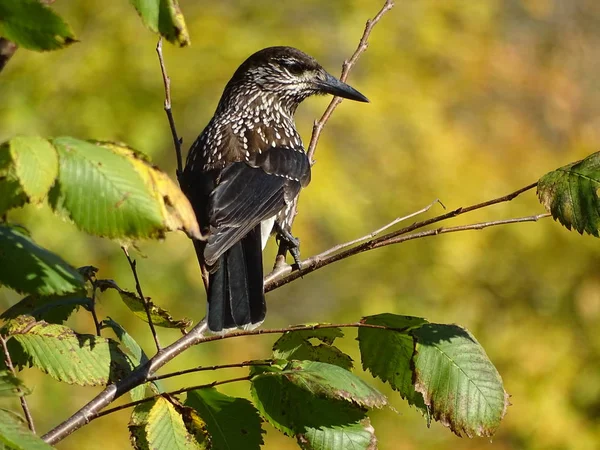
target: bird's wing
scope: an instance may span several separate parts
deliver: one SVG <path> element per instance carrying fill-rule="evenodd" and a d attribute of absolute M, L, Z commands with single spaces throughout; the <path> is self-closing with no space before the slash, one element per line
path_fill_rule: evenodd
<path fill-rule="evenodd" d="M 204 252 L 205 261 L 209 265 L 213 265 L 221 255 L 262 221 L 274 216 L 290 203 L 310 178 L 310 165 L 305 152 L 282 147 L 274 147 L 254 156 L 253 160 L 246 162 L 236 162 L 222 171 L 217 185 L 210 195 L 208 214 L 211 227 L 211 234 Z"/>

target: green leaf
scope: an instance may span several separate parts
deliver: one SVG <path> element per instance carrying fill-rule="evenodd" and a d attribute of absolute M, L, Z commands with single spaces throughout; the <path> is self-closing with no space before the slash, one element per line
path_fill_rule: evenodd
<path fill-rule="evenodd" d="M 95 235 L 118 239 L 161 238 L 166 231 L 182 229 L 191 237 L 202 238 L 193 211 L 187 199 L 168 176 L 140 157 L 138 153 L 126 147 L 108 143 L 92 143 L 67 137 L 52 140 L 59 153 L 60 165 L 58 181 L 50 192 L 50 204 L 55 211 L 69 218 L 82 230 Z"/>
<path fill-rule="evenodd" d="M 0 35 L 16 43 L 20 46 L 31 50 L 42 51 L 60 49 L 76 42 L 75 36 L 67 23 L 50 8 L 36 0 L 0 0 Z"/>
<path fill-rule="evenodd" d="M 178 4 L 177 0 L 129 0 L 135 8 L 142 19 L 144 25 L 152 31 L 161 35 L 167 39 L 170 43 L 176 43 L 180 46 L 186 46 L 190 44 L 189 36 L 183 15 Z"/>
<path fill-rule="evenodd" d="M 0 370 L 0 397 L 6 397 L 27 395 L 31 392 L 24 384 L 20 379 L 13 375 L 10 371 L 6 370 Z"/>
<path fill-rule="evenodd" d="M 0 283 L 9 287 L 21 293 L 27 293 L 43 295 L 61 295 L 81 291 L 84 287 L 84 280 L 78 272 L 57 255 L 37 245 L 18 228 L 4 225 L 0 225 Z"/>
<path fill-rule="evenodd" d="M 479 436 L 490 436 L 494 434 L 506 412 L 508 401 L 508 395 L 504 390 L 501 377 L 481 346 L 470 333 L 457 325 L 426 324 L 412 332 L 416 340 L 415 352 L 413 360 L 415 374 L 414 383 L 415 389 L 422 394 L 426 404 L 430 409 L 432 417 L 451 429 L 456 435 Z"/>
<path fill-rule="evenodd" d="M 156 399 L 136 405 L 133 410 L 128 427 L 130 435 L 130 440 L 133 447 L 137 450 L 150 450 L 145 429 L 147 424 L 148 415 L 150 411 L 155 405 L 157 400 Z"/>
<path fill-rule="evenodd" d="M 174 319 L 167 311 L 153 303 L 148 296 L 146 299 L 153 324 L 160 327 L 171 328 L 185 329 L 191 326 L 192 320 L 188 318 L 184 318 L 180 320 Z M 138 317 L 148 323 L 148 317 L 144 305 L 139 296 L 131 292 L 119 288 L 118 290 L 122 300 L 131 311 Z"/>
<path fill-rule="evenodd" d="M 185 404 L 195 410 L 205 422 L 212 443 L 211 450 L 247 449 L 247 450 L 258 449 L 263 444 L 261 420 L 256 409 L 247 399 L 236 398 L 220 393 L 212 387 L 188 392 Z"/>
<path fill-rule="evenodd" d="M 385 382 L 389 383 L 393 389 L 399 392 L 402 398 L 407 400 L 409 404 L 417 407 L 423 414 L 427 415 L 427 408 L 423 400 L 423 396 L 414 389 L 413 382 L 413 373 L 411 364 L 415 343 L 410 331 L 428 322 L 424 319 L 416 317 L 395 315 L 386 313 L 363 318 L 361 322 L 366 324 L 379 325 L 400 330 L 405 330 L 404 332 L 389 330 L 361 327 L 358 331 L 358 338 L 363 368 L 371 372 L 374 377 L 378 377 Z"/>
<path fill-rule="evenodd" d="M 545 175 L 538 181 L 537 194 L 541 203 L 552 215 L 554 219 L 558 221 L 570 231 L 572 227 L 581 234 L 585 232 L 599 238 L 600 220 L 600 201 L 597 193 L 600 188 L 600 152 L 597 152 L 580 161 L 564 166 Z"/>
<path fill-rule="evenodd" d="M 38 203 L 44 200 L 58 173 L 58 157 L 55 149 L 47 140 L 37 137 L 16 137 L 0 146 L 0 215 L 11 208 L 22 206 L 27 202 Z"/>
<path fill-rule="evenodd" d="M 160 450 L 197 449 L 201 448 L 195 439 L 187 430 L 182 417 L 171 403 L 162 397 L 158 397 L 147 416 L 147 423 L 145 428 L 147 440 L 150 448 L 154 450 Z"/>
<path fill-rule="evenodd" d="M 310 361 L 291 361 L 282 369 L 275 366 L 255 366 L 251 367 L 252 381 L 251 393 L 258 409 L 263 417 L 276 428 L 288 435 L 296 435 L 298 439 L 322 439 L 329 433 L 344 433 L 343 429 L 353 426 L 363 420 L 366 407 L 379 407 L 387 404 L 384 396 L 348 371 L 335 365 Z M 316 433 L 315 429 L 321 429 L 324 433 Z M 325 432 L 325 428 L 333 430 Z"/>
<path fill-rule="evenodd" d="M 0 409 L 0 448 L 4 449 L 19 450 L 49 450 L 53 448 L 31 432 L 23 420 L 18 415 L 6 410 Z"/>
<path fill-rule="evenodd" d="M 31 316 L 21 316 L 6 323 L 2 331 L 13 338 L 8 342 L 14 365 L 24 366 L 29 363 L 56 379 L 67 383 L 88 386 L 105 385 L 112 381 L 117 381 L 130 372 L 130 364 L 116 342 L 112 340 L 92 335 L 78 334 L 68 327 L 44 322 L 36 322 Z M 16 341 L 18 349 L 13 349 Z"/>
<path fill-rule="evenodd" d="M 78 310 L 81 305 L 89 309 L 92 303 L 91 299 L 86 297 L 83 294 L 77 293 L 63 296 L 53 295 L 49 296 L 31 295 L 24 298 L 4 312 L 0 317 L 5 320 L 13 319 L 21 315 L 29 315 L 38 320 L 43 320 L 49 323 L 64 323 L 72 313 Z"/>
<path fill-rule="evenodd" d="M 148 357 L 134 338 L 119 324 L 109 317 L 101 322 L 101 329 L 108 328 L 113 330 L 119 340 L 126 348 L 133 367 L 137 367 L 147 362 L 148 361 Z M 144 384 L 134 388 L 130 392 L 133 401 L 140 400 L 145 397 L 146 389 L 146 384 Z M 165 392 L 158 380 L 150 383 L 150 385 L 155 393 L 160 393 Z"/>
<path fill-rule="evenodd" d="M 307 360 L 323 362 L 336 365 L 346 369 L 351 369 L 353 365 L 351 357 L 332 345 L 336 337 L 343 337 L 343 332 L 338 328 L 322 329 L 291 331 L 284 333 L 275 343 L 273 347 L 273 354 L 275 359 L 296 360 Z M 311 338 L 320 342 L 316 345 L 311 344 Z"/>
<path fill-rule="evenodd" d="M 309 428 L 303 433 L 298 434 L 296 437 L 300 447 L 308 450 L 373 450 L 377 449 L 377 440 L 373 429 L 367 417 L 359 422 L 343 426 L 334 426 L 330 428 Z"/>

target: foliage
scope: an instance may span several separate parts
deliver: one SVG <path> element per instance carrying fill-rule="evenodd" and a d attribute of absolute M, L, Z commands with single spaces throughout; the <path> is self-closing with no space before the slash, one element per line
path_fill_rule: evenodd
<path fill-rule="evenodd" d="M 572 331 L 565 331 L 573 314 L 580 314 L 581 334 L 594 329 L 595 274 L 586 272 L 595 260 L 593 243 L 564 244 L 569 237 L 539 227 L 537 233 L 495 235 L 429 247 L 398 257 L 373 256 L 350 275 L 317 276 L 318 293 L 290 288 L 285 306 L 271 303 L 281 317 L 327 317 L 339 298 L 341 315 L 355 319 L 364 311 L 397 310 L 467 322 L 474 333 L 461 326 L 429 322 L 422 318 L 388 313 L 366 316 L 357 325 L 358 350 L 352 348 L 341 327 L 287 329 L 273 345 L 272 360 L 254 360 L 248 376 L 252 401 L 206 387 L 189 391 L 183 404 L 172 395 L 147 398 L 170 391 L 157 380 L 130 390 L 133 401 L 145 401 L 134 408 L 128 428 L 134 448 L 255 448 L 278 439 L 262 421 L 291 436 L 302 449 L 365 449 L 397 445 L 396 435 L 422 442 L 451 439 L 412 425 L 412 416 L 370 412 L 403 399 L 425 416 L 425 424 L 438 420 L 459 436 L 493 436 L 507 444 L 529 447 L 531 416 L 555 414 L 539 445 L 557 439 L 590 440 L 594 430 L 570 434 L 597 411 L 597 348 L 593 331 L 580 345 L 581 358 L 568 348 Z M 117 340 L 74 331 L 89 326 L 98 303 L 95 289 L 114 288 L 134 317 L 148 321 L 141 297 L 108 281 L 84 278 L 66 260 L 96 264 L 118 247 L 85 237 L 83 233 L 129 243 L 145 238 L 163 239 L 168 231 L 183 230 L 190 236 L 201 237 L 190 205 L 174 183 L 144 155 L 123 144 L 76 139 L 12 136 L 12 120 L 16 131 L 30 133 L 31 123 L 41 123 L 39 134 L 119 138 L 123 137 L 152 154 L 169 146 L 166 127 L 148 112 L 161 102 L 156 60 L 146 67 L 145 53 L 135 54 L 140 69 L 155 74 L 156 84 L 150 86 L 139 73 L 131 74 L 131 36 L 137 34 L 124 13 L 119 15 L 119 28 L 94 51 L 79 50 L 90 36 L 68 49 L 80 57 L 42 65 L 14 60 L 17 77 L 7 74 L 6 104 L 14 114 L 0 113 L 6 123 L 0 157 L 0 283 L 26 296 L 1 315 L 12 361 L 20 370 L 30 364 L 62 383 L 95 386 L 121 379 L 150 359 L 134 336 L 139 326 L 126 316 L 101 320 L 100 330 L 114 333 Z M 490 4 L 465 7 L 418 2 L 407 9 L 402 25 L 383 24 L 387 41 L 402 43 L 387 49 L 374 41 L 359 79 L 373 91 L 373 110 L 354 117 L 344 108 L 346 123 L 330 126 L 337 145 L 320 153 L 315 179 L 321 179 L 324 194 L 306 198 L 299 224 L 319 235 L 308 246 L 349 237 L 390 216 L 450 190 L 462 201 L 481 194 L 480 186 L 493 193 L 522 182 L 513 164 L 501 165 L 493 153 L 500 148 L 532 148 L 527 160 L 518 153 L 521 173 L 539 173 L 536 146 L 525 145 L 549 132 L 536 118 L 555 120 L 562 138 L 549 137 L 549 146 L 565 141 L 568 110 L 576 106 L 535 103 L 558 91 L 567 104 L 574 86 L 587 89 L 559 69 L 523 86 L 544 86 L 543 92 L 505 93 L 510 75 L 535 76 L 509 61 L 494 62 L 498 79 L 481 83 L 481 62 L 511 43 L 492 40 L 500 21 Z M 209 116 L 210 99 L 229 71 L 222 58 L 235 60 L 257 45 L 254 24 L 259 17 L 269 23 L 271 9 L 261 3 L 207 8 L 194 25 L 204 38 L 202 69 L 194 72 L 194 82 L 178 83 L 175 96 L 186 116 Z M 598 237 L 598 154 L 545 174 L 537 184 L 540 202 L 563 226 Z M 0 34 L 31 50 L 51 50 L 77 42 L 70 26 L 52 9 L 63 10 L 76 29 L 94 7 L 88 5 L 47 7 L 34 0 L 0 1 Z M 173 319 L 198 308 L 198 284 L 183 292 L 186 274 L 179 248 L 150 259 L 153 273 L 146 280 L 163 307 L 149 303 L 151 319 L 156 326 L 186 329 L 191 322 Z M 371 14 L 372 4 L 360 1 L 346 13 L 333 13 L 341 4 L 307 3 L 298 11 L 291 5 L 271 7 L 291 18 L 310 11 L 316 27 L 308 35 L 299 28 L 260 27 L 266 46 L 275 37 L 297 32 L 310 53 L 327 55 L 316 37 L 361 15 Z M 131 1 L 145 26 L 181 46 L 189 44 L 187 28 L 176 1 Z M 15 414 L 1 410 L 0 443 L 9 448 L 48 448 Z M 27 103 L 51 95 L 40 86 L 28 94 L 26 80 L 44 85 L 49 77 L 46 65 L 68 107 L 46 111 Z M 0 368 L 0 396 L 29 395 L 28 370 L 16 376 Z M 586 252 L 587 257 L 542 257 L 543 243 L 551 240 L 567 251 Z M 261 351 L 253 342 L 218 353 L 240 360 Z M 36 207 L 45 203 L 84 233 L 38 217 L 52 217 Z M 501 425 L 509 402 L 494 360 L 520 404 Z M 212 55 L 211 30 L 221 39 L 225 28 L 236 29 L 236 41 L 217 42 L 224 51 Z M 385 383 L 374 387 L 353 366 L 359 356 L 364 370 Z M 529 98 L 533 112 L 513 111 L 512 98 Z M 469 126 L 483 131 L 482 120 L 498 125 L 476 138 L 468 134 Z M 401 77 L 411 86 L 403 95 L 388 95 Z M 101 270 L 107 276 L 123 276 L 111 258 Z M 469 173 L 471 179 L 447 185 L 450 173 Z M 536 27 L 543 26 L 543 10 L 518 12 L 536 18 Z M 573 261 L 573 274 L 564 272 L 555 260 Z M 363 213 L 366 186 L 377 194 Z M 76 83 L 92 86 L 87 95 L 71 92 Z M 549 354 L 561 361 L 544 378 L 542 368 L 551 366 Z M 568 366 L 577 373 L 577 389 L 570 389 Z M 113 25 L 116 19 L 98 11 L 98 22 Z M 106 292 L 101 307 L 119 312 Z M 516 334 L 505 325 L 514 319 L 520 324 Z M 32 234 L 15 224 L 22 217 Z M 345 57 L 344 44 L 331 60 Z M 120 82 L 130 80 L 127 89 L 119 92 Z M 556 325 L 549 317 L 563 311 Z M 298 312 L 294 303 L 312 306 Z M 188 53 L 184 58 L 180 67 L 189 67 Z M 38 387 L 36 395 L 52 396 Z M 519 45 L 510 54 L 519 59 Z M 582 128 L 581 140 L 592 132 Z M 315 226 L 306 227 L 313 213 Z M 487 353 L 472 334 L 486 344 Z M 489 148 L 481 149 L 482 136 Z"/>

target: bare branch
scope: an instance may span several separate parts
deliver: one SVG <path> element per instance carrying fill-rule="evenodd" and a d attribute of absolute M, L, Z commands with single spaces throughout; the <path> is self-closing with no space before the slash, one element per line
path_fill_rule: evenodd
<path fill-rule="evenodd" d="M 33 418 L 31 414 L 26 400 L 22 390 L 20 387 L 16 387 L 17 392 L 21 394 L 20 397 L 20 401 L 28 426 L 32 433 L 36 434 Z M 7 346 L 5 337 L 0 334 L 0 344 L 2 348 L 4 355 L 4 359 L 6 367 L 11 371 L 12 375 L 16 377 L 16 371 L 14 368 L 10 354 Z"/>
<path fill-rule="evenodd" d="M 393 0 L 386 0 L 384 5 L 374 18 L 367 21 L 363 34 L 355 51 L 351 58 L 345 61 L 342 66 L 342 70 L 340 80 L 345 82 L 350 72 L 360 57 L 368 48 L 368 40 L 373 29 L 385 14 L 393 8 L 394 4 Z M 343 99 L 339 97 L 334 97 L 319 120 L 315 121 L 310 142 L 308 147 L 307 154 L 311 164 L 314 163 L 313 158 L 322 131 L 334 111 Z"/>
<path fill-rule="evenodd" d="M 391 232 L 378 238 L 369 240 L 350 248 L 345 243 L 338 246 L 347 250 L 333 254 L 329 250 L 302 261 L 300 270 L 293 271 L 290 265 L 279 266 L 264 279 L 266 293 L 329 264 L 366 251 L 381 247 L 431 235 L 446 233 L 450 231 L 434 233 L 435 229 L 425 233 L 417 233 L 401 239 L 399 237 L 426 226 L 486 207 L 499 203 L 510 201 L 522 193 L 535 187 L 538 183 L 534 183 L 509 194 L 492 200 L 465 207 L 458 208 L 449 212 L 411 225 L 396 231 Z M 485 222 L 492 224 L 488 226 L 507 224 L 516 221 L 524 222 L 533 220 L 509 219 L 507 221 Z M 464 229 L 481 229 L 487 227 L 480 224 L 469 225 L 480 227 Z M 460 226 L 444 230 L 464 231 Z M 541 215 L 537 216 L 528 216 L 542 218 L 548 215 Z"/>
<path fill-rule="evenodd" d="M 130 256 L 126 247 L 122 245 L 122 249 L 128 261 L 135 280 L 137 292 L 144 307 L 146 313 L 149 326 L 158 352 L 161 348 L 156 331 L 155 327 L 153 323 L 149 305 L 148 301 L 144 295 L 139 280 L 136 267 L 137 264 L 135 260 L 132 260 Z"/>
<path fill-rule="evenodd" d="M 271 366 L 274 362 L 274 360 L 261 360 L 259 361 L 246 361 L 239 363 L 226 364 L 222 365 L 204 366 L 199 366 L 194 368 L 186 369 L 180 371 L 169 373 L 161 375 L 152 376 L 148 377 L 146 381 L 148 382 L 170 378 L 187 374 L 205 371 L 213 371 L 222 369 L 233 368 L 240 368 L 252 366 Z"/>
<path fill-rule="evenodd" d="M 183 170 L 181 146 L 183 142 L 181 138 L 178 136 L 171 108 L 171 100 L 170 79 L 167 74 L 166 68 L 164 62 L 162 50 L 162 37 L 160 37 L 157 44 L 156 51 L 158 55 L 164 85 L 165 93 L 164 109 L 168 119 L 176 153 L 177 165 L 177 170 L 176 174 L 179 181 Z"/>

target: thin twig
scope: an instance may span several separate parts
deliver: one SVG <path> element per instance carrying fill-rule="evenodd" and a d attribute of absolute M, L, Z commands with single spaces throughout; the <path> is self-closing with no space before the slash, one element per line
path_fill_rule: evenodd
<path fill-rule="evenodd" d="M 162 52 L 162 37 L 160 37 L 157 44 L 156 51 L 158 55 L 164 86 L 165 94 L 164 109 L 168 119 L 176 153 L 177 165 L 177 170 L 176 174 L 179 181 L 183 170 L 181 146 L 184 140 L 178 136 L 171 108 L 171 102 L 170 79 L 167 73 Z"/>
<path fill-rule="evenodd" d="M 344 61 L 340 78 L 341 81 L 345 82 L 350 72 L 360 57 L 368 48 L 368 40 L 373 29 L 385 14 L 393 8 L 394 4 L 393 0 L 386 0 L 384 5 L 374 18 L 367 21 L 363 34 L 355 51 L 351 58 Z M 314 163 L 313 158 L 320 136 L 324 127 L 337 107 L 343 100 L 341 97 L 334 97 L 319 120 L 315 121 L 310 142 L 308 147 L 307 154 L 310 161 Z"/>
<path fill-rule="evenodd" d="M 158 352 L 161 349 L 156 330 L 152 320 L 149 303 L 145 296 L 144 296 L 138 276 L 136 266 L 137 264 L 135 260 L 132 260 L 130 256 L 126 247 L 122 245 L 122 249 L 128 261 L 135 280 L 137 292 L 144 307 L 151 332 Z"/>
<path fill-rule="evenodd" d="M 32 433 L 36 434 L 34 422 L 22 389 L 20 387 L 16 387 L 16 389 L 19 394 L 21 406 L 23 410 L 28 426 Z M 2 348 L 4 355 L 5 366 L 9 369 L 14 377 L 17 377 L 7 345 L 4 336 L 0 335 L 0 344 Z"/>
<path fill-rule="evenodd" d="M 274 362 L 274 360 L 262 360 L 260 361 L 246 361 L 239 363 L 226 364 L 222 365 L 204 366 L 200 366 L 175 372 L 165 374 L 161 375 L 157 375 L 148 377 L 146 381 L 150 382 L 170 378 L 187 374 L 205 371 L 213 371 L 222 369 L 233 368 L 240 368 L 252 366 L 271 366 Z"/>
<path fill-rule="evenodd" d="M 340 80 L 345 82 L 350 72 L 360 57 L 368 48 L 368 40 L 374 27 L 388 11 L 392 9 L 394 5 L 394 0 L 386 0 L 383 6 L 373 19 L 367 20 L 365 28 L 355 51 L 351 57 L 343 62 Z M 315 163 L 313 158 L 319 139 L 324 127 L 337 107 L 343 100 L 341 97 L 334 97 L 329 104 L 320 119 L 316 120 L 313 126 L 311 138 L 307 151 L 307 155 L 311 165 Z M 279 246 L 274 265 L 273 272 L 277 272 L 286 266 L 285 257 L 287 250 L 287 246 L 282 243 Z M 292 206 L 290 214 L 291 219 L 290 228 L 297 214 L 298 197 L 296 197 Z"/>
<path fill-rule="evenodd" d="M 92 292 L 91 305 L 90 310 L 94 323 L 96 331 L 97 336 L 101 336 L 101 328 L 96 311 L 97 288 L 97 287 L 94 281 L 92 281 L 93 290 Z"/>
<path fill-rule="evenodd" d="M 250 381 L 251 377 L 249 376 L 244 376 L 220 381 L 216 381 L 211 383 L 189 387 L 184 388 L 166 393 L 158 394 L 136 401 L 117 406 L 118 407 L 111 408 L 101 412 L 89 420 L 91 420 L 99 418 L 103 416 L 145 403 L 161 397 L 165 397 L 172 396 L 199 389 L 210 388 L 221 385 L 242 381 Z"/>
<path fill-rule="evenodd" d="M 485 222 L 445 228 L 441 227 L 439 228 L 406 235 L 396 235 L 392 233 L 377 239 L 370 240 L 359 245 L 338 253 L 322 258 L 318 255 L 312 257 L 302 261 L 300 270 L 292 271 L 290 266 L 287 270 L 287 275 L 281 277 L 280 273 L 286 274 L 286 268 L 279 269 L 277 276 L 282 278 L 273 278 L 265 281 L 265 292 L 268 292 L 316 270 L 346 258 L 371 250 L 411 240 L 454 232 L 472 230 L 479 230 L 490 227 L 515 223 L 532 222 L 536 222 L 541 219 L 552 216 L 548 213 L 516 218 Z"/>

